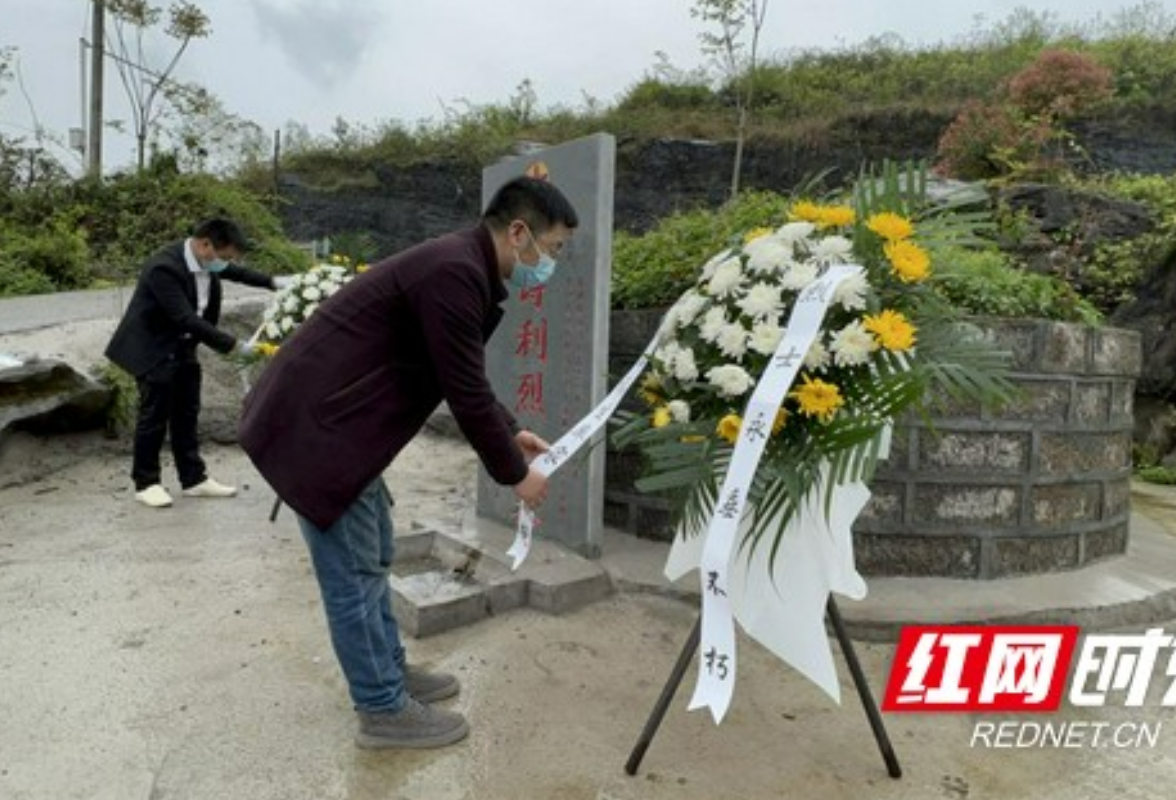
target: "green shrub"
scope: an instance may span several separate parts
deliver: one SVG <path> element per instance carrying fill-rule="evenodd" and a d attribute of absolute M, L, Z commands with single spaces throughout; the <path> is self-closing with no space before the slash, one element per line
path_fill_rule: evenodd
<path fill-rule="evenodd" d="M 88 249 L 84 236 L 60 217 L 51 217 L 32 230 L 10 224 L 0 225 L 0 287 L 0 295 L 30 294 L 82 288 L 89 284 Z"/>
<path fill-rule="evenodd" d="M 12 259 L 0 252 L 0 297 L 53 293 L 56 288 L 48 276 L 22 266 Z"/>
<path fill-rule="evenodd" d="M 1079 296 L 1070 285 L 1055 277 L 1022 271 L 1012 266 L 1007 256 L 996 250 L 979 250 L 951 247 L 934 252 L 931 286 L 954 306 L 976 315 L 1022 318 L 1029 317 L 1093 324 L 1101 323 L 1101 316 L 1093 305 Z"/>
<path fill-rule="evenodd" d="M 1130 239 L 1104 240 L 1084 256 L 1081 274 L 1075 281 L 1075 288 L 1106 314 L 1134 298 L 1147 270 L 1176 268 L 1176 176 L 1106 175 L 1085 180 L 1079 185 L 1083 189 L 1139 203 L 1148 209 L 1154 222 L 1153 230 Z"/>
<path fill-rule="evenodd" d="M 1158 465 L 1144 468 L 1137 471 L 1136 476 L 1146 482 L 1150 483 L 1168 485 L 1176 485 L 1176 469 Z"/>
<path fill-rule="evenodd" d="M 619 231 L 614 239 L 612 289 L 612 306 L 619 309 L 659 307 L 671 304 L 692 284 L 705 261 L 728 244 L 733 236 L 754 227 L 784 223 L 783 213 L 789 202 L 787 197 L 769 192 L 745 192 L 716 211 L 698 210 L 677 213 L 660 221 L 654 229 L 639 237 Z"/>
<path fill-rule="evenodd" d="M 110 400 L 105 412 L 106 430 L 109 435 L 114 436 L 133 430 L 137 416 L 138 402 L 138 391 L 135 379 L 126 371 L 106 360 L 100 368 L 99 381 L 110 390 Z"/>

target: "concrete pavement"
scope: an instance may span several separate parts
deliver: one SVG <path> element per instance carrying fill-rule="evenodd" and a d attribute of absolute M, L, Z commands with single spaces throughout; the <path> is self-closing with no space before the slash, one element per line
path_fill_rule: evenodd
<path fill-rule="evenodd" d="M 237 448 L 207 448 L 212 473 L 243 488 L 233 501 L 179 500 L 164 513 L 135 505 L 126 479 L 127 445 L 81 435 L 0 441 L 0 800 L 220 800 L 481 800 L 547 798 L 578 800 L 818 798 L 880 800 L 947 798 L 1166 798 L 1176 777 L 1176 720 L 1161 696 L 1176 676 L 1165 658 L 1155 666 L 1151 694 L 1141 707 L 1070 708 L 1036 719 L 1122 733 L 1157 733 L 1155 740 L 1082 741 L 1071 747 L 991 747 L 975 736 L 980 722 L 1017 722 L 1017 715 L 887 714 L 884 719 L 905 775 L 889 779 L 843 664 L 840 706 L 750 640 L 742 638 L 734 705 L 721 726 L 686 708 L 695 673 L 692 666 L 636 776 L 625 775 L 624 765 L 698 613 L 694 579 L 670 585 L 660 576 L 668 546 L 608 531 L 601 560 L 590 563 L 540 542 L 517 585 L 500 568 L 510 533 L 463 525 L 461 512 L 473 503 L 472 457 L 463 441 L 422 436 L 391 469 L 401 555 L 411 562 L 413 546 L 429 568 L 469 554 L 457 547 L 476 535 L 484 551 L 474 575 L 503 591 L 461 606 L 461 627 L 450 627 L 456 582 L 420 572 L 395 579 L 410 601 L 404 625 L 432 635 L 409 640 L 411 658 L 456 672 L 463 694 L 448 704 L 469 716 L 472 732 L 467 742 L 438 751 L 368 753 L 352 746 L 354 720 L 330 646 L 304 548 L 288 511 L 269 523 L 272 495 Z M 1091 630 L 1138 631 L 1153 625 L 1176 634 L 1176 488 L 1137 485 L 1129 555 L 1075 573 L 985 582 L 932 579 L 872 579 L 867 601 L 840 603 L 872 690 L 882 695 L 894 655 L 890 640 L 901 623 L 951 621 L 1078 622 Z M 0 333 L 116 316 L 117 292 L 0 303 Z"/>
<path fill-rule="evenodd" d="M 0 488 L 0 799 L 13 800 L 105 799 L 252 800 L 559 798 L 594 800 L 726 798 L 1161 798 L 1176 777 L 1176 721 L 1159 696 L 1172 680 L 1158 664 L 1149 702 L 1143 707 L 1067 708 L 1048 719 L 1138 731 L 1139 725 L 1160 726 L 1158 741 L 1139 746 L 993 748 L 973 745 L 976 717 L 959 714 L 887 714 L 884 719 L 905 773 L 901 781 L 888 778 L 843 666 L 841 707 L 755 644 L 742 638 L 735 703 L 721 726 L 687 709 L 693 666 L 635 777 L 622 769 L 698 611 L 688 588 L 664 586 L 656 577 L 666 546 L 610 534 L 600 566 L 618 592 L 557 616 L 525 607 L 494 614 L 472 624 L 409 642 L 411 657 L 458 673 L 464 692 L 449 704 L 469 715 L 473 732 L 466 742 L 438 751 L 368 753 L 352 746 L 353 716 L 330 648 L 303 546 L 288 512 L 268 522 L 272 497 L 236 448 L 213 448 L 207 454 L 215 475 L 243 487 L 240 497 L 227 501 L 181 499 L 166 513 L 140 507 L 131 500 L 121 446 L 79 437 L 47 469 Z M 1152 524 L 1147 560 L 1157 568 L 1176 520 L 1176 489 L 1149 486 L 1136 518 Z M 949 618 L 960 609 L 984 610 L 959 582 L 925 587 L 916 606 Z M 866 641 L 856 646 L 869 682 L 880 696 L 889 671 L 892 645 Z M 426 436 L 402 469 L 421 469 L 463 443 Z M 1092 582 L 1073 576 L 1088 609 L 1106 598 L 1121 606 L 1113 578 Z M 991 583 L 991 597 L 1013 596 L 1046 585 L 1036 578 L 1027 584 Z M 1138 630 L 1145 620 L 1103 616 L 1116 630 Z M 396 519 L 407 537 L 413 522 L 404 496 Z M 877 602 L 896 589 L 875 578 L 870 591 Z M 1164 608 L 1131 602 L 1148 623 Z M 1116 579 L 1139 582 L 1125 561 Z M 1151 573 L 1160 594 L 1170 591 L 1165 576 Z M 846 601 L 846 617 L 866 619 Z M 38 451 L 17 453 L 27 463 Z"/>

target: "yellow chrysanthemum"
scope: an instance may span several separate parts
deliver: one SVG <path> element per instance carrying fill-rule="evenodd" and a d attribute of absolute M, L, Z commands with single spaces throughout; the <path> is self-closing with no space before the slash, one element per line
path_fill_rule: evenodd
<path fill-rule="evenodd" d="M 772 229 L 765 227 L 760 227 L 748 231 L 744 236 L 744 244 L 747 244 L 755 240 L 772 233 Z"/>
<path fill-rule="evenodd" d="M 780 408 L 776 413 L 772 426 L 772 434 L 777 435 L 785 426 L 789 417 L 787 410 Z"/>
<path fill-rule="evenodd" d="M 653 411 L 651 423 L 653 428 L 661 428 L 666 426 L 671 422 L 672 418 L 671 412 L 667 406 L 659 406 Z"/>
<path fill-rule="evenodd" d="M 279 347 L 278 345 L 266 342 L 261 342 L 256 345 L 256 352 L 263 357 L 270 358 L 277 354 Z"/>
<path fill-rule="evenodd" d="M 364 263 L 361 263 L 356 266 L 356 272 L 361 273 L 366 272 L 370 268 L 368 264 Z"/>
<path fill-rule="evenodd" d="M 808 416 L 818 417 L 822 422 L 830 421 L 838 409 L 845 403 L 838 386 L 804 374 L 803 379 L 803 385 L 793 391 L 788 395 L 797 401 L 800 408 L 800 412 Z"/>
<path fill-rule="evenodd" d="M 865 224 L 867 228 L 889 242 L 894 242 L 910 238 L 914 233 L 914 226 L 909 220 L 897 214 L 890 212 L 881 212 L 870 217 Z"/>
<path fill-rule="evenodd" d="M 663 403 L 662 390 L 662 385 L 660 380 L 654 373 L 647 373 L 642 380 L 640 387 L 638 391 L 638 395 L 649 407 L 657 407 Z"/>
<path fill-rule="evenodd" d="M 911 241 L 891 241 L 884 246 L 885 255 L 890 261 L 896 275 L 904 282 L 918 282 L 926 279 L 930 271 L 930 258 L 926 251 Z"/>
<path fill-rule="evenodd" d="M 812 222 L 821 228 L 842 227 L 853 224 L 855 217 L 855 212 L 851 207 L 838 205 L 834 206 L 817 204 L 807 201 L 800 201 L 793 206 L 791 214 L 793 219 L 803 221 Z"/>
<path fill-rule="evenodd" d="M 738 437 L 742 424 L 742 418 L 735 414 L 728 414 L 721 419 L 716 428 L 716 433 L 722 438 L 730 443 L 734 444 Z"/>
<path fill-rule="evenodd" d="M 821 213 L 820 206 L 809 201 L 800 201 L 793 205 L 791 212 L 791 219 L 816 223 L 819 219 Z"/>
<path fill-rule="evenodd" d="M 817 223 L 822 227 L 846 227 L 853 224 L 856 217 L 855 212 L 851 207 L 838 205 L 839 206 L 825 206 L 821 208 L 820 218 Z"/>
<path fill-rule="evenodd" d="M 874 335 L 882 347 L 891 351 L 902 351 L 910 349 L 916 341 L 916 328 L 902 313 L 891 310 L 885 310 L 876 315 L 867 315 L 863 321 L 863 327 Z"/>

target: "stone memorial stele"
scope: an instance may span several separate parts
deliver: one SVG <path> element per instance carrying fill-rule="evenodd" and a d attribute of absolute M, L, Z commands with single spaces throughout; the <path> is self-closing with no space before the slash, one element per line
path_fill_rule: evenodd
<path fill-rule="evenodd" d="M 541 290 L 511 290 L 502 321 L 487 348 L 487 370 L 498 398 L 514 413 L 521 425 L 553 443 L 603 400 L 607 392 L 607 357 L 616 140 L 610 135 L 598 134 L 504 160 L 483 170 L 483 208 L 501 185 L 523 173 L 551 181 L 569 198 L 579 217 L 579 226 L 562 253 L 553 279 Z M 600 555 L 603 518 L 604 447 L 597 444 L 603 432 L 552 476 L 548 498 L 538 513 L 537 538 L 556 541 L 588 557 Z M 514 528 L 518 502 L 510 488 L 497 486 L 481 468 L 478 483 L 477 515 Z"/>

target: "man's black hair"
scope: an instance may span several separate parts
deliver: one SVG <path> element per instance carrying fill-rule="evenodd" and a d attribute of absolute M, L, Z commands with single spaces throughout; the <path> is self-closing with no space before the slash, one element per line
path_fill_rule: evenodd
<path fill-rule="evenodd" d="M 210 218 L 200 223 L 193 229 L 192 236 L 196 238 L 208 238 L 217 250 L 232 246 L 242 253 L 250 250 L 250 244 L 239 226 L 233 221 L 223 218 Z"/>
<path fill-rule="evenodd" d="M 494 194 L 483 215 L 483 220 L 494 229 L 499 230 L 506 227 L 512 220 L 521 219 L 537 234 L 557 224 L 562 224 L 572 230 L 578 225 L 578 217 L 574 208 L 562 192 L 550 182 L 526 176 L 519 176 L 506 183 Z"/>

